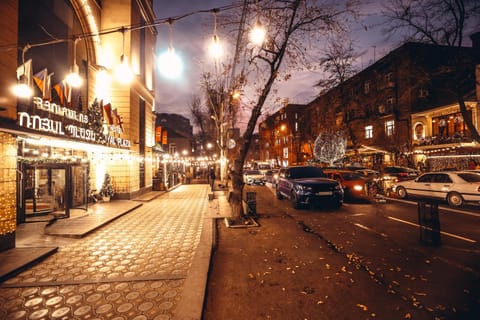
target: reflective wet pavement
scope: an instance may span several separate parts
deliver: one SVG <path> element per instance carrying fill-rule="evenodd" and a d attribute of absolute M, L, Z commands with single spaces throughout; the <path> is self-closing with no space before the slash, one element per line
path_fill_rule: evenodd
<path fill-rule="evenodd" d="M 149 202 L 81 239 L 73 239 L 59 248 L 58 252 L 25 271 L 6 281 L 0 287 L 0 319 L 174 319 L 176 307 L 182 296 L 182 290 L 200 239 L 205 215 L 209 209 L 208 193 L 209 189 L 207 185 L 184 185 Z"/>

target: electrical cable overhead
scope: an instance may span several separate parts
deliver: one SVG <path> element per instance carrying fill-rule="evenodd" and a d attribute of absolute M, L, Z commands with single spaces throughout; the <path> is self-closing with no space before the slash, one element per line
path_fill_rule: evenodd
<path fill-rule="evenodd" d="M 26 47 L 30 48 L 64 42 L 71 41 L 77 39 L 83 39 L 115 33 L 119 32 L 122 33 L 128 31 L 134 31 L 164 24 L 168 24 L 191 16 L 196 14 L 218 12 L 234 9 L 243 5 L 233 4 L 211 9 L 203 9 L 194 11 L 184 14 L 166 18 L 155 19 L 154 21 L 148 23 L 127 25 L 107 28 L 94 33 L 89 33 L 75 34 L 68 38 L 63 38 L 30 44 L 30 43 L 19 45 L 17 43 L 0 45 L 0 50 L 5 51 L 12 49 L 22 49 Z"/>

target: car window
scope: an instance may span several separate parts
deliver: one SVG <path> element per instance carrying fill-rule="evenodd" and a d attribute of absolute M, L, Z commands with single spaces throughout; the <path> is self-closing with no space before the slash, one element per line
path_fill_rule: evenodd
<path fill-rule="evenodd" d="M 426 174 L 424 175 L 423 175 L 417 179 L 417 182 L 422 183 L 428 183 L 433 181 L 434 175 L 432 174 Z"/>
<path fill-rule="evenodd" d="M 355 180 L 360 180 L 361 178 L 362 177 L 358 174 L 354 173 L 345 173 L 344 175 L 343 173 L 343 178 L 348 181 Z"/>
<path fill-rule="evenodd" d="M 290 174 L 290 178 L 295 179 L 303 178 L 316 177 L 326 177 L 326 176 L 320 168 L 314 167 L 294 167 L 289 169 Z"/>
<path fill-rule="evenodd" d="M 472 183 L 476 182 L 480 182 L 480 174 L 476 173 L 459 173 L 458 176 L 467 182 Z"/>
<path fill-rule="evenodd" d="M 452 181 L 449 175 L 445 174 L 435 174 L 432 182 L 439 183 L 452 183 Z"/>

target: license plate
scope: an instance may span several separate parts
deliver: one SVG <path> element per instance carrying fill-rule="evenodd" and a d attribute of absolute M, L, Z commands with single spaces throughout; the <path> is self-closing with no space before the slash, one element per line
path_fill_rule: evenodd
<path fill-rule="evenodd" d="M 326 191 L 322 192 L 318 192 L 317 195 L 322 196 L 328 195 L 332 195 L 333 193 L 330 191 Z"/>

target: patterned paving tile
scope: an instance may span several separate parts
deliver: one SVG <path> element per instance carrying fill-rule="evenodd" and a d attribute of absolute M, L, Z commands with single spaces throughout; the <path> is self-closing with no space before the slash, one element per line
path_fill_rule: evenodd
<path fill-rule="evenodd" d="M 6 282 L 0 289 L 0 318 L 12 319 L 172 319 L 172 311 L 180 296 L 182 286 L 200 239 L 203 221 L 208 205 L 208 185 L 188 185 L 182 186 L 114 221 L 85 238 L 60 248 L 57 253 Z"/>

